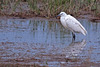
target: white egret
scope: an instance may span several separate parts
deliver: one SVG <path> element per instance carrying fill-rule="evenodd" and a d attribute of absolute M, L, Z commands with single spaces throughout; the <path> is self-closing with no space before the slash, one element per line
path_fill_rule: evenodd
<path fill-rule="evenodd" d="M 58 15 L 56 16 L 60 16 L 60 20 L 62 25 L 63 25 L 65 29 L 67 29 L 71 31 L 74 39 L 75 41 L 75 33 L 82 33 L 84 35 L 88 34 L 87 33 L 86 29 L 82 26 L 80 22 L 72 16 L 70 15 L 68 15 L 64 12 L 62 12 Z"/>

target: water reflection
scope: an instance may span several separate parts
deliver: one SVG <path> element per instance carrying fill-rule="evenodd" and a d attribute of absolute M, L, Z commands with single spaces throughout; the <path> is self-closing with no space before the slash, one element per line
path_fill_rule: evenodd
<path fill-rule="evenodd" d="M 68 45 L 70 46 L 68 46 L 65 48 L 64 48 L 62 53 L 66 55 L 66 58 L 77 57 L 79 53 L 81 53 L 83 49 L 86 45 L 86 41 L 84 40 L 80 41 L 82 42 L 73 42 Z"/>
<path fill-rule="evenodd" d="M 90 60 L 90 62 L 99 62 L 100 60 L 100 40 L 100 23 L 93 23 L 89 21 L 86 19 L 79 19 L 79 20 L 86 29 L 88 31 L 88 35 L 86 36 L 81 35 L 83 34 L 76 34 L 76 42 L 72 42 L 71 40 L 72 38 L 71 34 L 68 30 L 64 29 L 60 23 L 55 23 L 59 21 L 54 21 L 46 19 L 42 19 L 42 21 L 39 17 L 39 19 L 5 19 L 7 20 L 1 19 L 0 22 L 0 62 L 11 62 L 16 61 L 14 62 L 22 61 L 24 63 L 26 60 L 29 63 L 33 63 L 38 62 L 40 64 L 39 62 L 42 62 L 43 64 L 43 61 L 46 62 L 48 61 L 48 65 L 51 65 L 52 63 L 52 67 L 54 64 L 54 67 L 60 67 L 57 65 L 60 65 L 59 62 L 64 61 L 65 61 L 64 59 L 65 57 L 68 58 L 76 56 L 78 57 L 82 57 L 82 59 L 85 59 L 83 56 L 86 57 L 88 56 Z M 89 50 L 91 53 L 91 54 L 88 52 Z M 84 51 L 84 53 L 81 52 Z M 84 39 L 86 40 L 81 40 Z M 86 44 L 87 41 L 87 46 Z"/>
<path fill-rule="evenodd" d="M 7 41 L 14 42 L 21 42 L 36 43 L 50 43 L 48 44 L 52 43 L 50 44 L 54 43 L 53 44 L 55 43 L 60 44 L 58 43 L 63 44 L 69 44 L 71 41 L 72 37 L 70 31 L 67 30 L 63 28 L 61 24 L 60 23 L 56 23 L 56 21 L 48 21 L 47 19 L 43 20 L 35 19 L 36 20 L 32 19 L 9 19 L 7 20 L 1 20 L 0 23 L 0 37 L 1 35 L 0 41 L 3 42 Z M 76 40 L 79 41 L 83 39 L 86 39 L 88 41 L 92 40 L 91 39 L 95 41 L 98 38 L 100 38 L 99 33 L 100 35 L 100 24 L 98 23 L 90 23 L 86 20 L 81 20 L 83 19 L 79 20 L 86 29 L 88 32 L 87 36 L 83 36 L 82 34 L 76 34 Z M 97 35 L 99 36 L 96 36 Z"/>

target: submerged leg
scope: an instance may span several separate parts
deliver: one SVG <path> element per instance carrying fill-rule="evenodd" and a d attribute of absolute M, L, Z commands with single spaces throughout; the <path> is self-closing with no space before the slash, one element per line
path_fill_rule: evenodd
<path fill-rule="evenodd" d="M 75 40 L 75 35 L 72 31 L 73 40 Z"/>

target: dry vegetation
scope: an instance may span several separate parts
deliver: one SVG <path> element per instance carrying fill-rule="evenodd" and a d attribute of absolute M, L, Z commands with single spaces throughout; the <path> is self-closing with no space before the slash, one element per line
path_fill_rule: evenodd
<path fill-rule="evenodd" d="M 85 11 L 89 14 L 93 14 L 91 15 L 100 17 L 100 0 L 1 0 L 0 3 L 0 13 L 1 15 L 20 16 L 20 17 L 31 16 L 29 17 L 35 16 L 50 17 L 55 17 L 59 12 L 64 11 L 68 13 L 69 14 L 76 16 L 78 16 L 84 12 L 82 11 Z"/>

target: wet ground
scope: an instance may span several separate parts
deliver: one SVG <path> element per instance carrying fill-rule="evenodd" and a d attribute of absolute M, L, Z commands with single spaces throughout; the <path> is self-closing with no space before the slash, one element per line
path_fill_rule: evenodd
<path fill-rule="evenodd" d="M 87 36 L 83 36 L 82 34 L 77 34 L 76 32 L 76 38 L 75 42 L 72 42 L 72 35 L 70 31 L 64 29 L 57 19 L 52 19 L 35 18 L 25 19 L 15 19 L 9 18 L 11 19 L 4 18 L 2 19 L 1 17 L 0 22 L 0 67 L 74 67 L 99 67 L 100 63 L 100 23 L 88 21 L 87 19 L 78 19 L 88 32 Z"/>

